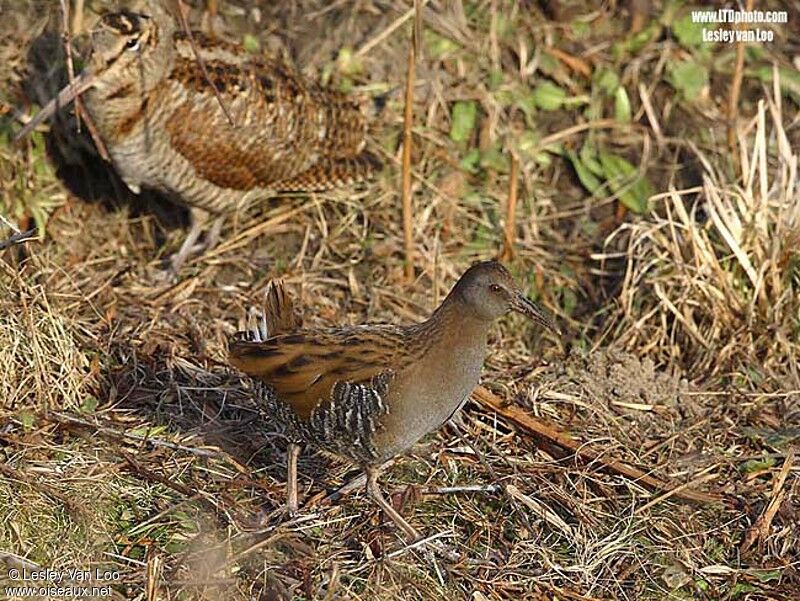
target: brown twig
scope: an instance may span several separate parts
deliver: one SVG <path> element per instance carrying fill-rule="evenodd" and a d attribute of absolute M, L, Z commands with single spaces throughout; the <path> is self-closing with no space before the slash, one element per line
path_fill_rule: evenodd
<path fill-rule="evenodd" d="M 584 77 L 589 78 L 591 75 L 592 69 L 590 65 L 581 58 L 570 54 L 560 49 L 553 47 L 546 47 L 542 49 L 548 54 L 565 64 L 568 68 Z"/>
<path fill-rule="evenodd" d="M 236 127 L 234 121 L 224 102 L 216 85 L 211 79 L 204 61 L 197 48 L 195 40 L 187 19 L 186 14 L 187 9 L 184 5 L 183 0 L 177 0 L 178 14 L 181 25 L 186 35 L 196 59 L 206 81 L 211 87 L 218 103 L 226 117 L 232 127 Z"/>
<path fill-rule="evenodd" d="M 76 115 L 80 115 L 83 120 L 102 159 L 107 162 L 111 162 L 110 156 L 106 146 L 99 134 L 93 120 L 88 112 L 83 107 L 82 103 L 79 102 L 79 97 L 76 96 L 75 100 L 76 104 Z"/>
<path fill-rule="evenodd" d="M 201 502 L 205 500 L 200 494 L 174 479 L 164 476 L 142 466 L 133 456 L 121 449 L 117 449 L 119 453 L 128 464 L 132 471 L 145 479 L 162 485 L 177 492 L 185 497 L 196 498 Z M 212 509 L 217 509 L 212 504 Z"/>
<path fill-rule="evenodd" d="M 77 131 L 81 132 L 81 122 L 86 123 L 87 128 L 100 155 L 106 162 L 110 162 L 110 156 L 104 142 L 100 136 L 91 117 L 84 107 L 79 92 L 74 96 L 75 114 L 77 125 Z M 75 85 L 75 76 L 71 44 L 71 39 L 69 26 L 70 20 L 69 4 L 68 0 L 60 0 L 61 4 L 63 29 L 62 30 L 62 41 L 65 53 L 69 84 L 70 88 Z M 82 5 L 77 8 L 82 12 Z"/>
<path fill-rule="evenodd" d="M 577 601 L 601 601 L 601 598 L 579 594 L 562 587 L 559 587 L 544 581 L 540 584 L 557 595 L 551 598 L 562 598 Z"/>
<path fill-rule="evenodd" d="M 54 487 L 46 483 L 40 481 L 32 477 L 28 474 L 5 463 L 0 462 L 0 472 L 5 478 L 22 482 L 45 495 L 61 503 L 71 514 L 79 514 L 79 507 L 70 499 Z"/>
<path fill-rule="evenodd" d="M 595 451 L 580 443 L 541 420 L 533 417 L 519 407 L 512 405 L 505 405 L 502 399 L 480 385 L 472 394 L 472 398 L 485 407 L 496 412 L 533 435 L 544 439 L 557 446 L 570 451 L 578 458 L 586 462 L 598 463 L 611 472 L 623 475 L 656 490 L 665 491 L 674 491 L 674 496 L 690 501 L 708 503 L 720 502 L 720 498 L 716 495 L 685 488 L 652 476 L 630 465 L 618 460 L 605 458 L 600 452 Z"/>
<path fill-rule="evenodd" d="M 148 550 L 146 560 L 146 585 L 145 589 L 147 601 L 157 601 L 163 562 L 162 558 L 158 555 L 154 548 L 150 547 Z"/>
<path fill-rule="evenodd" d="M 146 446 L 148 445 L 156 448 L 160 447 L 187 452 L 193 455 L 226 459 L 231 459 L 225 452 L 186 446 L 160 439 L 136 435 L 123 431 L 119 431 L 99 425 L 90 421 L 72 416 L 64 413 L 52 411 L 47 414 L 47 418 L 51 419 L 65 425 L 76 425 L 92 429 L 96 433 L 118 441 L 126 439 L 131 441 L 135 441 Z"/>
<path fill-rule="evenodd" d="M 409 47 L 405 96 L 404 120 L 403 127 L 402 172 L 401 196 L 402 204 L 405 260 L 405 277 L 408 282 L 412 281 L 414 276 L 413 249 L 411 182 L 411 156 L 413 113 L 413 89 L 415 77 L 416 49 L 416 34 L 413 34 Z"/>
<path fill-rule="evenodd" d="M 96 78 L 92 74 L 85 71 L 71 84 L 67 84 L 59 93 L 56 97 L 52 99 L 34 116 L 27 120 L 16 117 L 25 124 L 20 131 L 16 133 L 13 139 L 13 143 L 18 143 L 28 135 L 41 123 L 52 116 L 58 109 L 65 106 L 74 99 L 77 95 L 93 86 Z M 101 142 L 97 149 L 104 148 Z M 91 127 L 89 132 L 92 133 Z"/>
<path fill-rule="evenodd" d="M 756 541 L 761 540 L 762 541 L 767 538 L 773 520 L 785 497 L 786 493 L 783 488 L 794 461 L 794 452 L 790 450 L 785 459 L 782 467 L 774 484 L 770 502 L 754 524 L 754 525 L 747 529 L 741 543 L 740 548 L 741 553 L 745 553 Z"/>
<path fill-rule="evenodd" d="M 614 119 L 609 118 L 605 119 L 600 119 L 571 126 L 542 138 L 536 148 L 543 149 L 550 145 L 569 137 L 587 130 L 604 129 L 638 130 L 643 129 L 642 125 L 634 123 L 622 123 Z"/>
<path fill-rule="evenodd" d="M 69 2 L 66 0 L 60 0 L 62 15 L 62 43 L 65 53 L 68 79 L 70 86 L 74 85 L 75 76 L 70 37 L 69 25 L 70 21 L 69 12 Z M 80 96 L 77 94 L 74 100 L 76 111 L 77 131 L 80 132 L 81 128 L 81 107 Z"/>
<path fill-rule="evenodd" d="M 743 73 L 746 43 L 740 40 L 736 42 L 736 57 L 734 71 L 729 98 L 728 109 L 728 121 L 727 138 L 728 144 L 734 163 L 741 169 L 738 159 L 738 148 L 736 138 L 736 124 L 738 117 L 738 109 Z M 746 5 L 746 11 L 753 11 L 754 0 L 747 0 Z M 737 28 L 741 30 L 746 26 L 738 23 Z"/>
<path fill-rule="evenodd" d="M 674 496 L 679 496 L 679 492 L 718 477 L 718 473 L 709 473 L 719 466 L 715 464 L 713 464 L 702 471 L 695 477 L 691 480 L 667 490 L 635 510 L 633 514 L 639 514 L 643 513 L 648 509 Z"/>
<path fill-rule="evenodd" d="M 502 251 L 500 255 L 500 260 L 507 261 L 514 259 L 514 245 L 516 226 L 516 210 L 518 191 L 518 159 L 512 151 L 511 156 L 511 167 L 509 179 L 509 187 L 506 211 L 506 216 L 504 234 L 504 242 Z"/>
<path fill-rule="evenodd" d="M 128 465 L 129 469 L 136 475 L 146 480 L 160 484 L 172 490 L 189 499 L 195 499 L 201 504 L 214 513 L 220 524 L 226 525 L 230 525 L 230 517 L 224 507 L 219 507 L 201 493 L 179 482 L 174 478 L 170 478 L 153 471 L 143 465 L 134 457 L 122 449 L 118 449 L 118 452 Z"/>
<path fill-rule="evenodd" d="M 414 5 L 385 29 L 360 47 L 355 53 L 355 57 L 359 58 L 364 56 L 377 46 L 382 43 L 393 34 L 396 30 L 413 17 L 418 20 L 417 15 L 422 14 L 417 2 Z M 428 0 L 423 0 L 419 4 L 423 7 L 430 1 Z"/>
<path fill-rule="evenodd" d="M 413 39 L 412 39 L 416 61 L 422 58 L 422 46 L 421 42 L 422 30 L 422 10 L 424 3 L 420 0 L 414 0 L 414 10 Z"/>
<path fill-rule="evenodd" d="M 651 101 L 650 95 L 644 83 L 640 83 L 638 88 L 641 102 L 651 128 L 656 138 L 659 148 L 663 148 L 665 144 L 665 139 L 655 110 Z"/>

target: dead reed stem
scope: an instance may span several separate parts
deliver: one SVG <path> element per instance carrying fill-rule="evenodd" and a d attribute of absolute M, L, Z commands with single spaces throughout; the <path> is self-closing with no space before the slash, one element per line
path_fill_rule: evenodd
<path fill-rule="evenodd" d="M 411 195 L 411 157 L 413 110 L 413 89 L 415 77 L 415 66 L 416 58 L 415 45 L 413 41 L 409 45 L 408 61 L 405 94 L 404 121 L 403 125 L 402 174 L 402 183 L 401 187 L 402 201 L 405 262 L 404 267 L 405 277 L 408 282 L 412 281 L 414 276 L 413 253 L 413 234 L 412 230 L 413 216 L 413 211 Z"/>
<path fill-rule="evenodd" d="M 71 30 L 74 35 L 80 35 L 83 31 L 83 24 L 84 0 L 75 0 L 75 6 L 73 11 L 72 16 Z"/>
<path fill-rule="evenodd" d="M 519 166 L 517 156 L 513 153 L 511 155 L 511 166 L 509 180 L 509 187 L 506 214 L 503 248 L 500 257 L 501 260 L 506 261 L 514 259 L 514 245 L 516 225 L 516 210 L 518 191 L 518 174 Z"/>
<path fill-rule="evenodd" d="M 737 159 L 738 155 L 736 135 L 736 124 L 738 116 L 739 101 L 743 76 L 743 72 L 745 53 L 745 42 L 741 41 L 737 41 L 736 46 L 736 54 L 735 65 L 728 105 L 728 122 L 727 135 L 729 148 L 734 161 L 738 163 Z M 747 0 L 746 5 L 746 11 L 753 11 L 754 0 Z M 737 29 L 743 29 L 746 25 L 738 24 Z M 741 172 L 741 165 L 737 165 L 737 171 Z"/>
<path fill-rule="evenodd" d="M 70 39 L 69 22 L 70 24 L 70 10 L 68 0 L 60 0 L 62 15 L 62 43 L 65 53 L 68 79 L 70 85 L 74 85 L 75 76 Z M 80 96 L 76 95 L 74 102 L 76 107 L 76 118 L 78 131 L 80 131 L 81 123 Z"/>

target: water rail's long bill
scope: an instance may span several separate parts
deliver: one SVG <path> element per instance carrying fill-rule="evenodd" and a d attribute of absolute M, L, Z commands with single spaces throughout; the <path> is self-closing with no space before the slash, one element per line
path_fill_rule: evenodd
<path fill-rule="evenodd" d="M 548 329 L 558 336 L 563 334 L 551 316 L 536 303 L 521 293 L 515 296 L 512 301 L 512 305 L 513 309 L 531 319 L 535 322 Z"/>

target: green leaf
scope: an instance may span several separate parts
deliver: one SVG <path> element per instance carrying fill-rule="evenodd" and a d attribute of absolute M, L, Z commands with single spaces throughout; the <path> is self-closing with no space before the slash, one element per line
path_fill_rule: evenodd
<path fill-rule="evenodd" d="M 757 570 L 751 570 L 749 573 L 751 574 L 761 582 L 766 583 L 774 581 L 779 581 L 782 576 L 782 570 L 769 570 L 765 571 Z"/>
<path fill-rule="evenodd" d="M 783 94 L 789 96 L 800 105 L 800 72 L 793 69 L 783 67 L 779 67 L 778 71 L 780 82 L 780 88 Z M 774 75 L 772 66 L 763 66 L 755 70 L 755 76 L 759 78 L 762 82 L 772 84 Z"/>
<path fill-rule="evenodd" d="M 800 440 L 800 428 L 794 427 L 781 428 L 776 430 L 769 428 L 765 428 L 743 427 L 742 432 L 752 439 L 766 444 L 770 446 L 781 447 L 786 447 L 795 443 L 795 441 Z"/>
<path fill-rule="evenodd" d="M 481 156 L 480 149 L 475 148 L 468 151 L 461 160 L 459 164 L 461 169 L 474 174 L 478 172 L 478 167 Z"/>
<path fill-rule="evenodd" d="M 561 294 L 561 309 L 568 315 L 572 315 L 578 304 L 578 299 L 577 295 L 571 287 L 565 287 L 560 290 Z"/>
<path fill-rule="evenodd" d="M 129 431 L 129 434 L 136 436 L 147 438 L 155 437 L 166 431 L 166 426 L 142 426 L 137 428 L 136 428 Z"/>
<path fill-rule="evenodd" d="M 26 410 L 22 410 L 17 414 L 17 418 L 19 419 L 23 426 L 24 430 L 28 431 L 33 429 L 35 420 L 34 414 Z"/>
<path fill-rule="evenodd" d="M 480 166 L 485 169 L 491 169 L 501 173 L 508 173 L 510 165 L 509 157 L 497 148 L 490 148 L 481 152 Z"/>
<path fill-rule="evenodd" d="M 344 47 L 339 52 L 337 58 L 337 66 L 340 73 L 350 76 L 357 75 L 363 71 L 363 61 L 354 53 L 352 48 Z"/>
<path fill-rule="evenodd" d="M 495 91 L 502 85 L 505 80 L 505 75 L 503 71 L 499 69 L 490 69 L 487 84 L 489 91 Z"/>
<path fill-rule="evenodd" d="M 354 84 L 353 80 L 349 77 L 346 76 L 341 78 L 338 88 L 339 91 L 345 94 L 349 94 L 353 91 Z"/>
<path fill-rule="evenodd" d="M 752 45 L 747 45 L 745 49 L 745 64 L 753 64 L 766 58 L 766 52 L 764 46 Z"/>
<path fill-rule="evenodd" d="M 475 126 L 477 118 L 477 104 L 473 101 L 460 101 L 455 103 L 452 111 L 450 136 L 453 141 L 460 143 L 468 140 Z"/>
<path fill-rule="evenodd" d="M 43 238 L 44 238 L 46 230 L 46 226 L 49 216 L 46 210 L 38 204 L 32 204 L 27 208 L 36 225 L 38 235 Z"/>
<path fill-rule="evenodd" d="M 164 547 L 164 551 L 167 553 L 176 555 L 184 551 L 188 545 L 184 540 L 180 540 L 176 537 L 173 537 L 171 540 L 167 541 Z"/>
<path fill-rule="evenodd" d="M 530 156 L 539 150 L 539 142 L 541 138 L 540 134 L 536 131 L 528 129 L 521 134 L 517 143 L 517 149 L 520 153 Z"/>
<path fill-rule="evenodd" d="M 618 60 L 629 54 L 635 55 L 651 41 L 657 39 L 661 31 L 661 24 L 653 22 L 641 31 L 631 36 L 624 40 L 615 43 L 612 47 L 612 54 L 614 58 Z"/>
<path fill-rule="evenodd" d="M 696 62 L 690 61 L 682 61 L 669 68 L 667 78 L 668 82 L 677 90 L 684 99 L 692 101 L 698 98 L 703 90 L 709 84 L 709 74 L 706 67 Z"/>
<path fill-rule="evenodd" d="M 514 95 L 514 105 L 524 112 L 526 120 L 529 124 L 533 123 L 533 118 L 536 112 L 537 106 L 538 107 L 536 93 L 526 88 L 524 92 L 516 92 Z"/>
<path fill-rule="evenodd" d="M 510 105 L 514 102 L 515 96 L 514 92 L 507 87 L 502 87 L 494 92 L 494 98 L 497 103 L 501 105 L 506 106 Z"/>
<path fill-rule="evenodd" d="M 540 151 L 533 156 L 533 160 L 539 165 L 546 168 L 552 164 L 552 158 L 550 153 L 546 151 Z"/>
<path fill-rule="evenodd" d="M 494 246 L 496 242 L 495 234 L 495 230 L 484 225 L 480 225 L 474 232 L 471 240 L 467 242 L 466 247 L 471 251 L 484 251 Z"/>
<path fill-rule="evenodd" d="M 593 194 L 601 188 L 602 184 L 601 180 L 595 176 L 592 172 L 580 159 L 574 152 L 568 152 L 567 156 L 576 172 L 579 180 L 586 190 Z"/>
<path fill-rule="evenodd" d="M 610 96 L 613 94 L 620 85 L 619 78 L 615 71 L 607 68 L 601 68 L 595 72 L 594 80 L 596 85 L 605 95 Z"/>
<path fill-rule="evenodd" d="M 675 21 L 672 25 L 672 32 L 680 45 L 687 49 L 691 50 L 700 47 L 704 44 L 702 35 L 704 27 L 707 27 L 702 23 L 693 21 L 691 12 L 689 12 L 681 18 Z"/>
<path fill-rule="evenodd" d="M 776 462 L 775 458 L 771 457 L 766 457 L 763 459 L 751 459 L 746 461 L 739 466 L 739 471 L 746 474 L 758 472 L 772 468 Z"/>
<path fill-rule="evenodd" d="M 734 599 L 745 593 L 752 592 L 757 592 L 759 589 L 753 585 L 746 582 L 739 582 L 732 588 L 729 594 L 729 598 Z"/>
<path fill-rule="evenodd" d="M 581 161 L 593 174 L 599 177 L 603 177 L 604 173 L 603 168 L 597 158 L 597 154 L 594 148 L 589 144 L 584 144 L 579 153 Z"/>
<path fill-rule="evenodd" d="M 90 395 L 85 399 L 80 408 L 81 413 L 90 413 L 94 412 L 97 407 L 99 403 L 98 399 L 95 397 Z"/>
<path fill-rule="evenodd" d="M 556 110 L 562 106 L 566 99 L 566 93 L 563 89 L 548 81 L 545 81 L 534 89 L 533 94 L 533 100 L 536 106 L 547 111 L 552 110 Z"/>
<path fill-rule="evenodd" d="M 437 33 L 429 29 L 425 29 L 423 36 L 428 54 L 433 58 L 440 58 L 460 48 L 460 45 L 452 40 Z"/>
<path fill-rule="evenodd" d="M 260 51 L 260 45 L 257 37 L 256 37 L 251 34 L 245 34 L 242 40 L 242 44 L 245 50 L 250 53 L 255 54 Z"/>
<path fill-rule="evenodd" d="M 620 122 L 626 123 L 631 121 L 632 115 L 629 97 L 624 87 L 620 86 L 616 90 L 614 98 L 615 102 L 615 119 Z"/>
<path fill-rule="evenodd" d="M 583 104 L 589 104 L 591 100 L 590 95 L 580 95 L 576 96 L 564 98 L 563 105 L 566 108 Z"/>
<path fill-rule="evenodd" d="M 600 152 L 599 157 L 605 176 L 610 188 L 619 199 L 622 204 L 632 211 L 639 214 L 644 213 L 648 207 L 647 201 L 652 192 L 652 188 L 643 176 L 639 176 L 636 168 L 623 158 L 606 152 Z"/>
<path fill-rule="evenodd" d="M 540 57 L 539 68 L 540 72 L 546 76 L 553 76 L 563 68 L 559 60 L 548 53 L 542 53 Z"/>
<path fill-rule="evenodd" d="M 592 33 L 592 29 L 591 25 L 587 22 L 579 20 L 574 20 L 570 23 L 570 27 L 575 38 L 580 39 L 590 36 Z"/>
<path fill-rule="evenodd" d="M 495 30 L 496 34 L 499 38 L 503 38 L 513 30 L 514 23 L 512 21 L 509 15 L 501 11 L 497 11 L 495 15 Z"/>

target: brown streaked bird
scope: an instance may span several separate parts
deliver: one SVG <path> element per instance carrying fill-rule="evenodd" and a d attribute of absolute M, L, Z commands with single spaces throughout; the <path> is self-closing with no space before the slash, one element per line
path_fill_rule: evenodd
<path fill-rule="evenodd" d="M 301 445 L 305 444 L 338 454 L 362 466 L 366 473 L 368 494 L 409 537 L 418 539 L 418 532 L 386 501 L 377 483 L 380 464 L 405 451 L 426 434 L 439 428 L 459 411 L 478 382 L 487 349 L 487 335 L 494 321 L 513 310 L 558 334 L 558 329 L 545 312 L 525 296 L 504 266 L 494 260 L 470 266 L 435 312 L 424 322 L 407 326 L 373 325 L 290 332 L 293 313 L 286 294 L 279 285 L 269 290 L 263 314 L 247 330 L 234 335 L 229 346 L 230 364 L 256 380 L 255 401 L 283 427 L 289 441 L 287 490 L 289 514 L 297 512 L 297 460 Z"/>
<path fill-rule="evenodd" d="M 18 139 L 79 93 L 118 173 L 135 194 L 146 186 L 191 206 L 193 226 L 172 265 L 175 271 L 191 252 L 209 216 L 219 217 L 248 201 L 278 192 L 323 190 L 369 179 L 381 165 L 365 148 L 367 120 L 354 98 L 309 83 L 280 60 L 252 55 L 239 46 L 194 33 L 195 46 L 206 67 L 208 78 L 203 72 L 189 40 L 159 0 L 146 0 L 139 11 L 125 10 L 104 15 L 91 33 L 92 54 L 84 72 L 17 134 Z M 218 218 L 212 229 L 212 238 L 216 237 L 220 224 Z M 221 96 L 221 104 L 214 92 L 215 86 Z"/>

